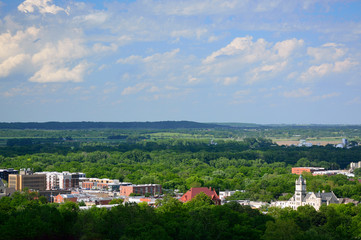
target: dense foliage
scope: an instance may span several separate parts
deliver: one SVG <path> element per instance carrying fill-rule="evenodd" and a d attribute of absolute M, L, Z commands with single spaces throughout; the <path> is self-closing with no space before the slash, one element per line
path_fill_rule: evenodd
<path fill-rule="evenodd" d="M 84 172 L 89 177 L 110 178 L 137 184 L 154 183 L 162 184 L 164 189 L 179 189 L 182 193 L 192 187 L 203 186 L 212 187 L 218 190 L 246 190 L 234 196 L 240 199 L 246 199 L 268 201 L 287 197 L 294 192 L 294 181 L 296 176 L 290 174 L 292 166 L 318 166 L 330 169 L 346 168 L 350 162 L 357 162 L 361 160 L 361 147 L 355 147 L 351 149 L 340 149 L 332 147 L 289 147 L 277 146 L 269 140 L 261 138 L 247 138 L 242 141 L 228 140 L 220 140 L 212 144 L 208 140 L 198 139 L 169 139 L 133 141 L 112 143 L 93 142 L 79 142 L 71 140 L 60 142 L 56 141 L 40 142 L 36 139 L 30 139 L 24 138 L 17 142 L 10 138 L 12 144 L 0 147 L 0 167 L 6 168 L 11 167 L 16 169 L 25 168 L 31 168 L 35 171 L 59 171 Z M 340 197 L 351 197 L 359 200 L 361 193 L 361 184 L 357 181 L 350 181 L 344 176 L 324 176 L 316 177 L 308 176 L 308 189 L 312 191 L 333 190 Z"/>
<path fill-rule="evenodd" d="M 288 208 L 284 209 L 272 208 L 268 209 L 268 214 L 264 214 L 247 206 L 242 206 L 235 202 L 231 202 L 221 206 L 215 206 L 205 194 L 201 194 L 191 201 L 184 204 L 169 196 L 158 202 L 156 208 L 143 204 L 121 204 L 108 210 L 104 208 L 93 207 L 87 210 L 79 210 L 79 206 L 71 201 L 60 205 L 52 203 L 46 203 L 43 198 L 39 198 L 33 193 L 21 192 L 9 197 L 0 198 L 0 239 L 153 239 L 250 239 L 254 240 L 261 239 L 267 240 L 278 239 L 297 240 L 308 239 L 325 239 L 330 240 L 357 239 L 361 238 L 361 207 L 350 204 L 322 206 L 320 211 L 316 212 L 313 207 L 309 206 L 300 207 L 295 211 Z"/>

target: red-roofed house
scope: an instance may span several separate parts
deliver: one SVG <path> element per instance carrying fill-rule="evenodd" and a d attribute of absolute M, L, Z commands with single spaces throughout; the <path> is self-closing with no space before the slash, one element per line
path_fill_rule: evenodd
<path fill-rule="evenodd" d="M 187 202 L 191 200 L 197 195 L 202 192 L 203 192 L 210 197 L 215 204 L 216 205 L 220 205 L 221 203 L 221 201 L 215 190 L 212 190 L 212 188 L 202 187 L 198 187 L 200 188 L 192 188 L 187 192 L 180 198 L 180 201 L 185 202 Z"/>

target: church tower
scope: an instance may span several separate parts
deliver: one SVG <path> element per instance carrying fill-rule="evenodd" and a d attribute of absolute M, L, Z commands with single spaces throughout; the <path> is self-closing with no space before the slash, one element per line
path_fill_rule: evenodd
<path fill-rule="evenodd" d="M 295 185 L 295 202 L 297 206 L 302 206 L 302 204 L 303 200 L 306 195 L 306 180 L 300 174 L 300 177 L 296 180 Z"/>

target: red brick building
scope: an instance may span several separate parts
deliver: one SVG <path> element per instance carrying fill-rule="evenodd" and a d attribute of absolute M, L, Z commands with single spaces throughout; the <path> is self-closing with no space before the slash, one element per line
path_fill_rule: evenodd
<path fill-rule="evenodd" d="M 77 202 L 77 197 L 72 194 L 59 194 L 56 196 L 54 196 L 54 202 L 57 203 L 62 203 L 67 201 L 76 202 Z"/>
<path fill-rule="evenodd" d="M 94 182 L 82 182 L 81 187 L 84 189 L 92 189 L 94 186 Z"/>
<path fill-rule="evenodd" d="M 296 167 L 292 168 L 292 170 L 293 175 L 294 174 L 298 174 L 299 175 L 303 173 L 304 172 L 308 172 L 313 173 L 317 171 L 323 171 L 324 169 L 325 168 L 311 167 Z"/>
<path fill-rule="evenodd" d="M 136 185 L 120 186 L 119 191 L 120 189 L 120 195 L 123 196 L 128 196 L 133 193 L 136 194 L 143 195 L 147 194 L 154 195 L 158 195 L 162 194 L 162 189 L 161 185 L 157 184 L 146 184 L 142 185 Z"/>
<path fill-rule="evenodd" d="M 217 205 L 221 205 L 221 201 L 214 189 L 205 187 L 201 187 L 199 188 L 192 188 L 187 192 L 180 198 L 180 201 L 185 202 L 191 201 L 195 196 L 202 192 L 206 194 L 207 196 L 211 197 L 212 201 Z"/>

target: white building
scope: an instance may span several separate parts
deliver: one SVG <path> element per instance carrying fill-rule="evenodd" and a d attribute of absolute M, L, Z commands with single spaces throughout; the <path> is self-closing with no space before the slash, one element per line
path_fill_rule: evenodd
<path fill-rule="evenodd" d="M 85 177 L 85 173 L 72 173 L 66 171 L 60 172 L 38 172 L 34 174 L 45 174 L 46 176 L 46 190 L 63 189 L 78 188 L 79 186 L 79 178 L 84 177 Z"/>
<path fill-rule="evenodd" d="M 321 206 L 323 204 L 329 205 L 331 203 L 335 203 L 337 204 L 341 202 L 339 200 L 333 192 L 327 192 L 329 193 L 321 192 L 315 193 L 306 191 L 306 180 L 304 180 L 301 174 L 300 177 L 296 180 L 295 185 L 295 194 L 287 201 L 279 201 L 271 203 L 271 206 L 275 206 L 284 208 L 285 207 L 290 207 L 294 209 L 295 210 L 300 206 L 310 205 L 313 206 L 318 211 Z"/>

